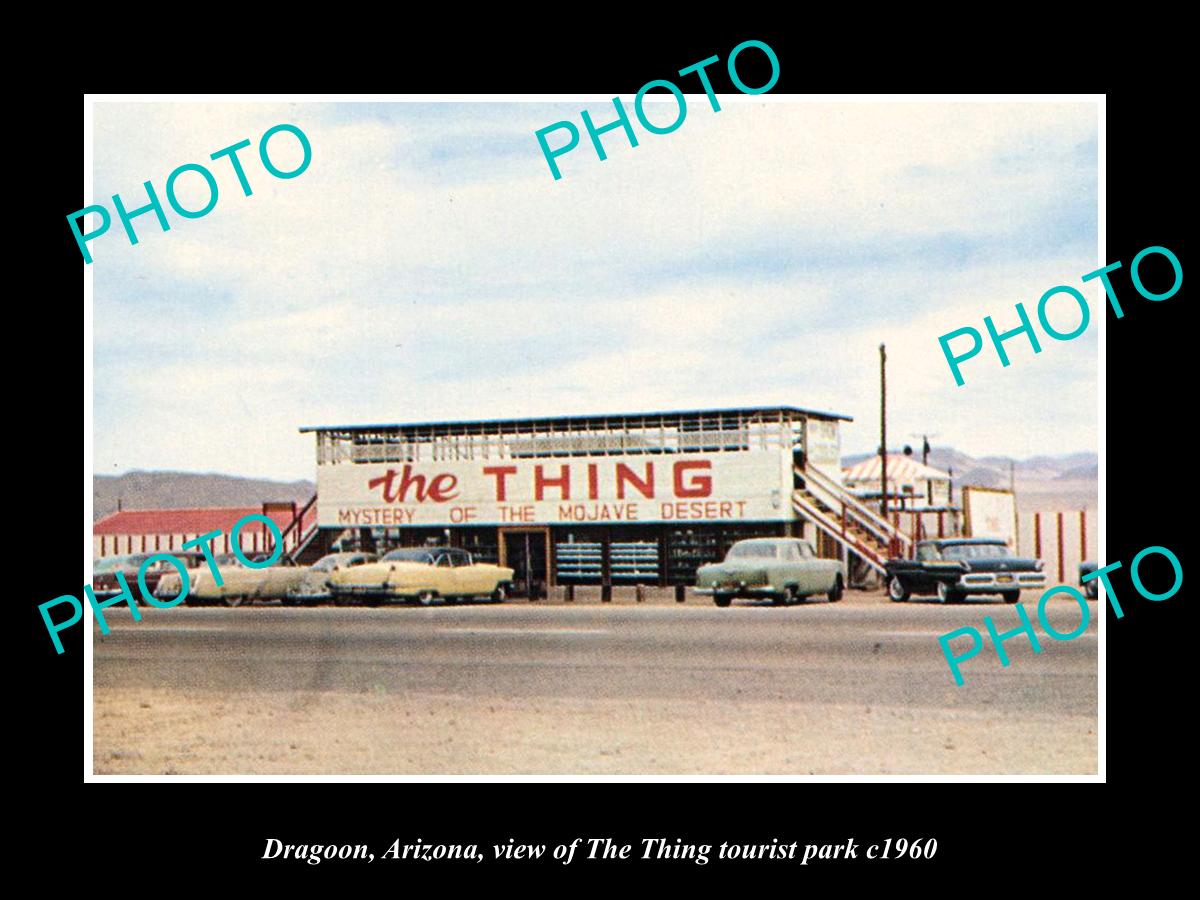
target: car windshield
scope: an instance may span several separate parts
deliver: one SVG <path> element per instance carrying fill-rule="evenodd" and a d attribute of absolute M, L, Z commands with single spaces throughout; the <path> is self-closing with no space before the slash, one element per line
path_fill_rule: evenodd
<path fill-rule="evenodd" d="M 127 567 L 131 557 L 123 556 L 104 558 L 94 564 L 94 573 L 110 573 Z"/>
<path fill-rule="evenodd" d="M 944 558 L 957 560 L 986 559 L 1001 558 L 1010 555 L 1007 546 L 1001 543 L 989 543 L 987 544 L 956 544 L 943 547 L 942 554 Z"/>
<path fill-rule="evenodd" d="M 431 552 L 427 550 L 410 548 L 402 548 L 391 551 L 383 557 L 383 561 L 406 561 L 426 563 L 433 563 L 433 558 Z"/>
<path fill-rule="evenodd" d="M 353 554 L 330 554 L 318 560 L 311 568 L 315 571 L 330 571 L 337 565 L 350 558 Z"/>
<path fill-rule="evenodd" d="M 733 545 L 728 552 L 727 559 L 764 558 L 775 558 L 777 554 L 777 545 L 765 542 L 744 542 Z"/>

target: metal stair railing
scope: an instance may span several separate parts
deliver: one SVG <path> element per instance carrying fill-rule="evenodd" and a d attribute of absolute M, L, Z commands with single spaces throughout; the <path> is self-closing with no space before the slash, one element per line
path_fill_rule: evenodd
<path fill-rule="evenodd" d="M 848 517 L 860 527 L 869 532 L 889 548 L 896 547 L 899 555 L 911 556 L 912 539 L 892 523 L 871 509 L 823 471 L 810 464 L 804 469 L 796 468 L 795 473 L 805 479 L 808 491 L 813 497 L 841 515 Z"/>
<path fill-rule="evenodd" d="M 315 493 L 297 513 L 282 533 L 282 544 L 286 551 L 291 542 L 292 548 L 288 553 L 293 561 L 311 541 L 318 531 L 317 525 L 316 508 L 317 495 Z"/>
<path fill-rule="evenodd" d="M 793 492 L 793 508 L 813 522 L 821 530 L 847 549 L 855 553 L 880 574 L 885 574 L 885 559 L 881 554 L 883 547 L 874 548 L 862 542 L 857 535 L 850 532 L 844 515 L 839 522 L 810 502 L 811 496 L 800 490 Z"/>

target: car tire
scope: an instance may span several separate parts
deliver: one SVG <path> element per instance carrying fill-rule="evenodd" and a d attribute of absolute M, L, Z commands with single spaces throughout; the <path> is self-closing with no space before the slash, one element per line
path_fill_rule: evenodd
<path fill-rule="evenodd" d="M 1098 583 L 1099 579 L 1095 579 L 1086 583 L 1085 584 L 1085 594 L 1088 599 L 1097 600 L 1099 590 Z"/>
<path fill-rule="evenodd" d="M 945 581 L 939 581 L 937 589 L 937 596 L 943 603 L 954 604 L 963 602 L 965 595 L 960 591 L 953 588 Z"/>
<path fill-rule="evenodd" d="M 422 606 L 430 606 L 435 596 L 434 592 L 430 591 L 421 591 L 417 597 L 417 603 Z"/>
<path fill-rule="evenodd" d="M 832 588 L 827 594 L 828 602 L 838 602 L 842 599 L 844 592 L 844 586 L 842 576 L 840 573 L 835 576 L 835 582 Z"/>
<path fill-rule="evenodd" d="M 285 596 L 280 599 L 283 606 L 294 607 L 302 605 L 302 601 L 298 598 L 293 596 Z"/>
<path fill-rule="evenodd" d="M 889 597 L 892 602 L 906 602 L 910 599 L 911 593 L 904 585 L 899 576 L 893 575 L 888 583 L 888 591 Z"/>
<path fill-rule="evenodd" d="M 497 585 L 497 586 L 490 596 L 491 601 L 497 603 L 502 603 L 506 601 L 507 597 L 507 590 L 504 585 Z"/>
<path fill-rule="evenodd" d="M 716 606 L 724 608 L 730 606 L 732 599 L 732 595 L 726 594 L 713 594 L 713 600 Z"/>
<path fill-rule="evenodd" d="M 779 606 L 789 605 L 796 602 L 797 597 L 794 586 L 788 585 L 783 589 L 782 593 L 773 594 L 771 598 L 772 605 Z"/>
<path fill-rule="evenodd" d="M 223 600 L 226 607 L 234 608 L 241 606 L 247 602 L 246 595 L 228 594 L 224 596 Z"/>
<path fill-rule="evenodd" d="M 362 601 L 365 606 L 374 608 L 380 606 L 383 602 L 383 598 L 378 596 L 366 596 Z"/>
<path fill-rule="evenodd" d="M 1015 604 L 1019 602 L 1021 592 L 1019 589 L 1014 591 L 1007 591 L 1001 592 L 1004 602 L 1010 604 Z"/>

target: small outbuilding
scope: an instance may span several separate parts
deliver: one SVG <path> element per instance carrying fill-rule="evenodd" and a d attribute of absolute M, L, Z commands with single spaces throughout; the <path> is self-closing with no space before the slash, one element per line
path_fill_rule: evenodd
<path fill-rule="evenodd" d="M 952 506 L 950 474 L 922 463 L 907 455 L 889 453 L 887 457 L 887 474 L 889 506 L 899 505 L 901 509 L 912 510 L 931 508 L 948 508 Z M 878 454 L 842 470 L 844 486 L 861 499 L 878 500 L 882 493 L 881 483 L 882 461 Z"/>

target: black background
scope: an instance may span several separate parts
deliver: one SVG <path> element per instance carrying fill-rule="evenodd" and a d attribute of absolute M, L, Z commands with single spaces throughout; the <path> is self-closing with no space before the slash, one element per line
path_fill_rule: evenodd
<path fill-rule="evenodd" d="M 18 815 L 27 842 L 50 863 L 78 862 L 114 886 L 176 876 L 190 886 L 268 881 L 372 879 L 401 891 L 428 873 L 493 882 L 505 872 L 535 893 L 547 878 L 580 883 L 645 874 L 683 882 L 753 885 L 771 869 L 799 888 L 826 879 L 900 881 L 960 870 L 966 880 L 945 885 L 955 892 L 1002 881 L 1018 891 L 1047 863 L 1061 875 L 1116 859 L 1151 865 L 1171 859 L 1176 838 L 1163 820 L 1192 765 L 1180 731 L 1192 723 L 1185 665 L 1192 636 L 1185 619 L 1188 588 L 1161 604 L 1137 598 L 1128 579 L 1128 560 L 1148 544 L 1169 546 L 1189 573 L 1189 477 L 1194 399 L 1186 287 L 1165 303 L 1145 302 L 1130 286 L 1128 263 L 1146 245 L 1169 246 L 1187 269 L 1184 143 L 1178 132 L 1184 102 L 1167 72 L 1173 54 L 1139 33 L 1089 35 L 1072 24 L 1042 20 L 980 39 L 902 38 L 884 22 L 796 23 L 740 27 L 721 22 L 665 37 L 599 9 L 595 26 L 561 24 L 556 12 L 541 22 L 548 34 L 515 41 L 516 24 L 474 39 L 397 23 L 371 39 L 334 29 L 287 43 L 275 27 L 247 30 L 245 46 L 221 48 L 228 64 L 89 67 L 83 90 L 149 92 L 598 92 L 627 99 L 644 83 L 715 54 L 723 61 L 709 70 L 717 93 L 733 92 L 722 65 L 730 49 L 747 37 L 767 41 L 779 56 L 782 77 L 771 93 L 1107 91 L 1107 248 L 1104 260 L 1125 263 L 1113 278 L 1127 315 L 1119 321 L 1108 310 L 1107 558 L 1126 562 L 1113 580 L 1127 615 L 1107 618 L 1107 785 L 1044 783 L 777 783 L 93 784 L 83 784 L 82 628 L 62 634 L 67 653 L 56 657 L 35 607 L 51 597 L 81 591 L 78 489 L 91 490 L 72 413 L 82 407 L 81 259 L 63 216 L 81 207 L 83 96 L 73 84 L 36 102 L 37 144 L 19 170 L 30 172 L 33 258 L 9 256 L 24 285 L 15 298 L 8 396 L 17 402 L 10 421 L 10 518 L 20 513 L 20 539 L 10 543 L 10 578 L 27 627 L 23 676 L 10 682 L 23 710 L 9 738 L 21 761 L 9 774 L 29 794 Z M 551 844 L 602 835 L 633 844 L 646 835 L 708 843 L 876 841 L 891 837 L 937 837 L 940 847 L 933 863 L 797 866 L 793 863 L 725 864 L 482 864 L 455 870 L 408 865 L 267 865 L 257 861 L 268 835 L 292 843 L 476 842 L 483 846 L 507 840 Z M 754 86 L 767 80 L 752 50 L 738 59 L 743 81 Z M 1155 587 L 1155 566 L 1148 562 L 1143 578 Z"/>

